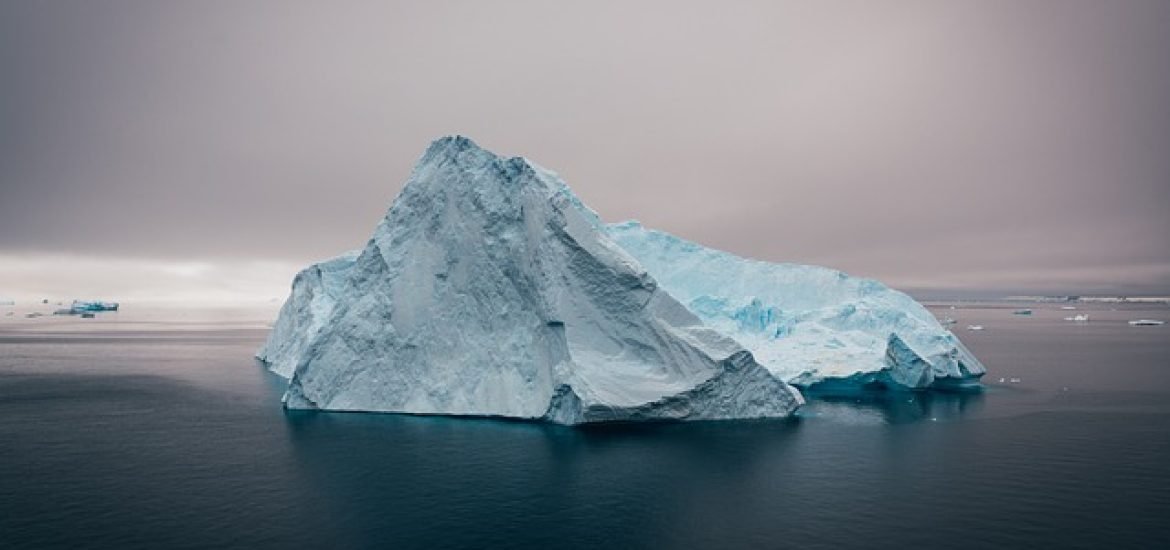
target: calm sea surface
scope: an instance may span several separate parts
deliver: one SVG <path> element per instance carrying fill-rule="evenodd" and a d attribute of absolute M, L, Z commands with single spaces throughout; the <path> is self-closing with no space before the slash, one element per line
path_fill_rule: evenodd
<path fill-rule="evenodd" d="M 520 422 L 363 414 L 285 413 L 279 403 L 283 383 L 251 359 L 267 332 L 263 315 L 125 311 L 89 320 L 56 317 L 25 319 L 21 308 L 0 308 L 0 548 L 881 548 L 1170 548 L 1170 327 L 1130 327 L 1127 319 L 1170 319 L 1167 306 L 1081 306 L 1074 312 L 1043 304 L 1029 317 L 1013 315 L 1011 305 L 934 305 L 937 315 L 957 318 L 956 331 L 989 368 L 987 391 L 977 395 L 903 393 L 810 403 L 794 421 L 635 425 L 576 429 Z M 1062 318 L 1088 312 L 1092 321 L 1078 325 Z"/>

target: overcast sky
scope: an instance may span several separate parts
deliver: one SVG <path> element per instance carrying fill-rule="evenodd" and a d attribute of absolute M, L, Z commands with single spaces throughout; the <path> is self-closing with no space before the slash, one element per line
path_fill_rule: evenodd
<path fill-rule="evenodd" d="M 828 265 L 918 292 L 1170 293 L 1170 2 L 1073 0 L 870 2 L 560 2 L 0 1 L 0 295 L 99 293 L 114 297 L 283 295 L 298 266 L 363 245 L 431 139 L 460 133 L 501 154 L 524 156 L 560 174 L 608 222 L 631 218 L 693 240 L 755 258 Z"/>

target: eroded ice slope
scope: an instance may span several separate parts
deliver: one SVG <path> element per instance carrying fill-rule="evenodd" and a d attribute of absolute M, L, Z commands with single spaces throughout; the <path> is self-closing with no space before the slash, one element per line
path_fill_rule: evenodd
<path fill-rule="evenodd" d="M 745 259 L 646 228 L 634 221 L 607 226 L 608 234 L 647 269 L 663 287 L 708 324 L 749 348 L 757 360 L 778 376 L 796 385 L 859 385 L 873 382 L 912 388 L 972 386 L 986 370 L 950 331 L 941 326 L 931 313 L 909 296 L 869 279 L 851 277 L 836 270 L 806 265 L 770 263 Z"/>
<path fill-rule="evenodd" d="M 614 420 L 785 417 L 803 402 L 797 392 L 760 365 L 740 345 L 710 328 L 668 294 L 607 236 L 598 221 L 556 176 L 520 158 L 501 159 L 464 138 L 443 138 L 429 148 L 367 246 L 359 253 L 314 266 L 299 274 L 266 347 L 258 354 L 277 372 L 291 376 L 284 403 L 291 408 L 546 418 L 564 424 Z"/>

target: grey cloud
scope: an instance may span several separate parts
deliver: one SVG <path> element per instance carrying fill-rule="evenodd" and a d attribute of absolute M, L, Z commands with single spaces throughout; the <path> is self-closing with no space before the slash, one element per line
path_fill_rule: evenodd
<path fill-rule="evenodd" d="M 607 220 L 632 218 L 704 243 L 767 260 L 817 262 L 919 288 L 1038 288 L 1170 292 L 1170 227 L 1170 8 L 1168 2 L 1062 0 L 958 2 L 402 2 L 6 2 L 0 10 L 0 251 L 184 260 L 258 258 L 299 264 L 362 244 L 431 138 L 462 133 L 498 152 L 525 156 L 558 172 Z"/>

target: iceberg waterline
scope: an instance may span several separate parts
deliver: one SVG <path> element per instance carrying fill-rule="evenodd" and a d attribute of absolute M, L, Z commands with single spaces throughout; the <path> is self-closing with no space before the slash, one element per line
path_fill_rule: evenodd
<path fill-rule="evenodd" d="M 708 291 L 705 277 L 687 278 L 681 270 L 662 267 L 687 250 L 718 253 L 632 224 L 604 225 L 556 175 L 522 158 L 500 158 L 462 137 L 446 137 L 431 144 L 365 248 L 313 265 L 298 274 L 266 344 L 256 354 L 273 371 L 290 380 L 283 400 L 287 408 L 517 417 L 567 424 L 637 420 L 707 420 L 784 417 L 804 403 L 799 391 L 789 384 L 861 376 L 914 388 L 930 386 L 941 379 L 977 378 L 983 368 L 955 341 L 944 342 L 903 318 L 922 321 L 912 298 L 879 305 L 916 310 L 876 315 L 866 303 L 856 308 L 856 319 L 873 318 L 865 330 L 860 322 L 835 324 L 818 317 L 819 330 L 805 330 L 797 312 L 821 311 L 822 302 L 788 304 L 782 291 L 762 292 L 757 299 L 742 303 L 753 286 L 743 282 L 732 293 Z M 840 340 L 853 367 L 828 366 L 808 348 L 834 349 Z M 787 337 L 794 334 L 808 345 L 787 361 Z M 820 280 L 839 307 L 846 307 L 849 295 Z M 798 269 L 787 279 L 775 277 L 758 285 L 801 283 Z M 865 338 L 902 325 L 905 329 L 888 333 L 880 346 Z M 727 264 L 750 262 L 725 254 Z M 756 271 L 741 270 L 744 281 Z M 872 360 L 876 349 L 885 360 Z"/>

